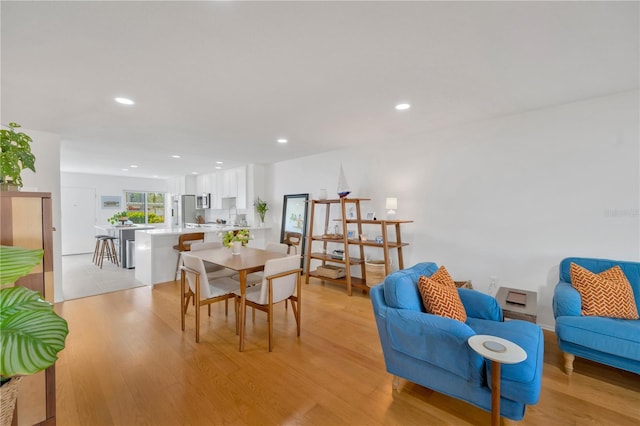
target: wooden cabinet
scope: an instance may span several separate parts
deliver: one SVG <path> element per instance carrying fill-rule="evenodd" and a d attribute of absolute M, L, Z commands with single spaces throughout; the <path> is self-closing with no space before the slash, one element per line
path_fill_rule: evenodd
<path fill-rule="evenodd" d="M 352 294 L 352 288 L 369 289 L 366 284 L 365 257 L 365 247 L 382 248 L 386 274 L 390 274 L 390 250 L 397 250 L 399 268 L 404 269 L 402 247 L 409 245 L 401 240 L 400 225 L 413 222 L 405 220 L 362 220 L 360 202 L 370 200 L 365 198 L 357 199 L 344 198 L 327 200 L 311 200 L 310 219 L 311 226 L 306 259 L 306 284 L 310 283 L 308 278 L 313 277 L 346 285 L 348 295 Z M 312 260 L 320 261 L 322 266 L 329 264 L 335 264 L 342 265 L 345 269 L 345 276 L 340 278 L 331 278 L 318 274 L 317 269 L 312 271 L 311 264 Z M 361 240 L 365 227 L 374 226 L 371 232 L 382 235 L 382 242 L 377 242 L 373 239 Z M 324 213 L 324 226 L 321 232 L 313 228 L 315 215 Z M 332 218 L 332 207 L 340 209 L 340 219 Z M 352 267 L 360 267 L 360 278 L 352 275 Z M 344 254 L 342 259 L 338 258 L 333 254 L 333 250 L 342 250 Z M 396 239 L 390 240 L 389 227 L 393 227 Z M 350 225 L 354 228 L 354 235 L 349 237 Z M 355 246 L 354 253 L 350 250 L 350 246 Z M 335 225 L 338 225 L 338 231 L 336 235 Z"/>
<path fill-rule="evenodd" d="M 47 301 L 53 303 L 54 299 L 53 288 L 53 245 L 52 202 L 50 193 L 28 192 L 4 192 L 0 193 L 0 244 L 10 246 L 18 246 L 33 249 L 40 248 L 44 250 L 43 262 L 34 268 L 30 274 L 18 280 L 15 284 L 40 292 Z M 55 424 L 56 407 L 55 394 L 55 365 L 42 372 L 24 377 L 20 385 L 17 407 L 17 416 L 14 414 L 14 423 L 18 419 L 18 424 Z"/>

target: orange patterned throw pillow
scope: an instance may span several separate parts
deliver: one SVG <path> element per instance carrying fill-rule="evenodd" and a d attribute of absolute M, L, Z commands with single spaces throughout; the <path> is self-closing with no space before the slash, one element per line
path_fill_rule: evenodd
<path fill-rule="evenodd" d="M 596 274 L 574 263 L 570 263 L 570 274 L 573 287 L 580 293 L 582 304 L 582 316 L 598 316 L 627 319 L 638 319 L 639 317 L 631 286 L 621 268 L 617 265 L 605 271 Z"/>
<path fill-rule="evenodd" d="M 431 277 L 421 276 L 418 282 L 418 287 L 423 300 L 424 306 L 429 313 L 465 322 L 467 318 L 466 312 L 459 296 L 456 285 L 445 268 L 442 265 Z"/>

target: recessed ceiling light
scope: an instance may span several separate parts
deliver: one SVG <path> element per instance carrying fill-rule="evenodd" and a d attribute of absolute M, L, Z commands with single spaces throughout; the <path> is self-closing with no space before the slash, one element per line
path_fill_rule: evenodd
<path fill-rule="evenodd" d="M 277 142 L 283 144 L 288 142 L 288 140 L 283 138 L 281 138 L 277 140 Z"/>
<path fill-rule="evenodd" d="M 127 168 L 123 168 L 122 171 L 128 171 L 128 169 Z"/>
<path fill-rule="evenodd" d="M 138 165 L 133 164 L 128 167 L 132 168 L 138 168 Z"/>
<path fill-rule="evenodd" d="M 118 97 L 114 98 L 114 100 L 119 103 L 125 105 L 133 105 L 136 103 L 132 100 L 127 98 L 121 97 Z"/>
<path fill-rule="evenodd" d="M 223 162 L 221 161 L 216 161 L 216 164 L 223 164 Z"/>
<path fill-rule="evenodd" d="M 223 168 L 219 166 L 217 166 L 216 165 L 215 169 L 219 170 Z"/>
<path fill-rule="evenodd" d="M 179 155 L 172 155 L 172 158 L 175 158 L 178 159 L 182 157 Z"/>
<path fill-rule="evenodd" d="M 196 175 L 199 173 L 195 171 L 194 172 L 193 170 L 192 175 Z"/>
<path fill-rule="evenodd" d="M 156 175 L 151 176 L 154 178 L 158 178 L 160 176 Z"/>
<path fill-rule="evenodd" d="M 401 104 L 397 104 L 395 107 L 396 110 L 406 110 L 411 108 L 411 105 L 407 103 L 399 103 Z"/>

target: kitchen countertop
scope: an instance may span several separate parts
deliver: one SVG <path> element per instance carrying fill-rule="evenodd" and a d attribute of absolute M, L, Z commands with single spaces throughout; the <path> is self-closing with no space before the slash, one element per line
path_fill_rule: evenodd
<path fill-rule="evenodd" d="M 242 229 L 256 230 L 269 229 L 268 227 L 253 227 L 249 226 L 245 227 L 241 227 L 224 225 L 217 225 L 213 224 L 205 225 L 196 226 L 198 225 L 184 227 L 158 228 L 139 231 L 152 235 L 178 235 L 186 233 L 202 232 L 209 233 L 216 233 Z"/>
<path fill-rule="evenodd" d="M 154 226 L 144 225 L 127 225 L 123 226 L 119 225 L 95 225 L 95 228 L 107 230 L 140 230 L 155 229 L 155 227 Z"/>

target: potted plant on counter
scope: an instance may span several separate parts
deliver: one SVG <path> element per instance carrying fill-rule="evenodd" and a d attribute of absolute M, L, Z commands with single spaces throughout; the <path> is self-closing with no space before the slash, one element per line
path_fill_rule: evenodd
<path fill-rule="evenodd" d="M 227 231 L 223 236 L 222 242 L 224 246 L 232 248 L 232 254 L 239 254 L 240 246 L 246 246 L 250 238 L 250 233 L 248 229 L 240 229 L 236 230 Z"/>
<path fill-rule="evenodd" d="M 0 421 L 0 425 L 11 424 L 19 383 L 23 376 L 34 374 L 51 366 L 56 362 L 58 352 L 65 348 L 65 340 L 68 333 L 68 323 L 53 311 L 53 304 L 41 299 L 40 294 L 25 287 L 11 285 L 19 278 L 26 275 L 42 260 L 43 250 L 6 246 L 0 246 Z"/>
<path fill-rule="evenodd" d="M 111 217 L 106 220 L 112 225 L 116 225 L 119 221 L 123 224 L 129 219 L 128 217 L 128 213 L 127 211 L 124 211 L 116 213 Z"/>
<path fill-rule="evenodd" d="M 260 226 L 263 226 L 264 224 L 266 212 L 269 210 L 268 205 L 265 200 L 261 200 L 259 196 L 255 202 L 254 203 L 255 208 L 256 206 L 256 210 L 260 218 Z"/>
<path fill-rule="evenodd" d="M 22 170 L 29 169 L 35 172 L 35 157 L 31 150 L 30 144 L 32 141 L 31 137 L 22 132 L 16 132 L 15 129 L 22 126 L 14 122 L 10 122 L 7 127 L 10 129 L 0 129 L 0 148 L 1 152 L 0 159 L 0 188 L 3 190 L 17 190 L 23 186 L 21 175 Z"/>

